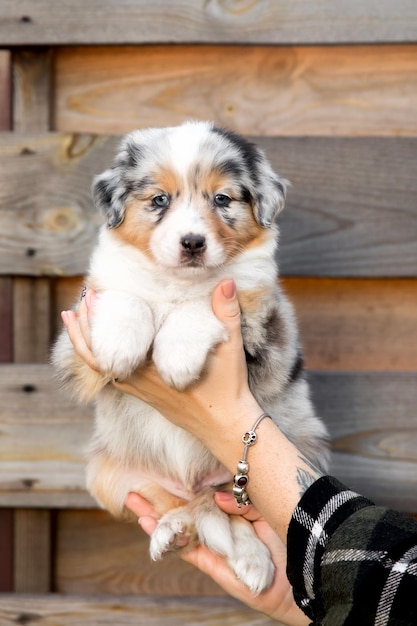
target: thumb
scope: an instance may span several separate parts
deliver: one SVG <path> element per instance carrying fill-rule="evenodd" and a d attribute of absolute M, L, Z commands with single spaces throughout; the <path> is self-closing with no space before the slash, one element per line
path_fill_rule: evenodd
<path fill-rule="evenodd" d="M 229 333 L 238 331 L 240 333 L 241 314 L 235 284 L 232 279 L 225 279 L 218 284 L 214 290 L 212 298 L 212 308 L 217 318 L 224 323 Z"/>

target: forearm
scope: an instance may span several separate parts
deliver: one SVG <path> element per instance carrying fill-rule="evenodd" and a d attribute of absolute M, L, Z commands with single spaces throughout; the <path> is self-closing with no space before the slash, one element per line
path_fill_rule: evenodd
<path fill-rule="evenodd" d="M 264 418 L 256 429 L 257 443 L 248 449 L 247 459 L 249 466 L 247 490 L 251 500 L 282 540 L 286 542 L 287 532 L 291 517 L 302 494 L 309 485 L 321 475 L 305 462 L 297 449 L 270 419 Z M 259 406 L 252 406 L 239 415 L 228 416 L 227 428 L 216 432 L 211 428 L 206 429 L 203 439 L 205 444 L 211 451 L 227 468 L 232 474 L 236 473 L 237 464 L 242 457 L 244 446 L 241 436 L 251 428 L 262 410 Z"/>

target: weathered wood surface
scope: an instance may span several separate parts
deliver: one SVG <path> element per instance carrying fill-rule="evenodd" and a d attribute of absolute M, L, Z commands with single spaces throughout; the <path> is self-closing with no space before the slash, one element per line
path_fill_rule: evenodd
<path fill-rule="evenodd" d="M 13 341 L 12 332 L 13 324 L 12 305 L 13 295 L 11 278 L 0 276 L 0 363 L 9 362 L 13 360 Z M 0 513 L 0 554 L 2 555 L 0 565 L 0 592 L 12 591 L 13 585 L 12 561 L 13 557 L 13 510 L 1 508 Z M 0 131 L 11 130 L 11 53 L 6 50 L 0 50 Z"/>
<path fill-rule="evenodd" d="M 84 451 L 92 431 L 92 410 L 77 407 L 58 390 L 52 379 L 52 370 L 47 364 L 1 366 L 0 391 L 1 401 L 0 418 L 2 436 L 0 440 L 0 454 L 2 473 L 0 481 L 0 504 L 14 506 L 55 507 L 94 506 L 93 500 L 85 492 L 84 466 L 85 462 Z"/>
<path fill-rule="evenodd" d="M 52 574 L 52 537 L 51 516 L 48 510 L 23 508 L 14 510 L 13 563 L 14 591 L 22 593 L 45 593 L 50 591 Z M 50 283 L 47 278 L 15 277 L 13 283 L 13 359 L 15 363 L 43 362 L 47 361 L 50 342 Z M 28 131 L 45 132 L 50 129 L 51 52 L 47 49 L 40 48 L 35 50 L 16 50 L 12 56 L 13 94 L 12 118 L 14 131 Z"/>
<path fill-rule="evenodd" d="M 12 319 L 12 302 L 13 298 L 12 285 L 12 279 L 8 277 L 0 277 L 0 363 L 9 362 L 12 360 L 13 352 Z"/>
<path fill-rule="evenodd" d="M 57 510 L 56 515 L 54 588 L 57 593 L 98 595 L 107 593 L 118 595 L 149 595 L 220 596 L 226 594 L 211 578 L 203 574 L 174 554 L 168 554 L 161 562 L 151 562 L 149 554 L 149 538 L 136 523 L 126 524 L 116 521 L 108 514 L 100 510 Z"/>
<path fill-rule="evenodd" d="M 417 403 L 417 373 L 326 373 L 312 372 L 310 376 L 313 392 L 320 413 L 329 427 L 337 453 L 335 462 L 336 474 L 385 504 L 388 500 L 392 506 L 410 511 L 417 510 L 417 432 L 415 424 L 415 407 Z M 93 507 L 92 499 L 84 492 L 84 450 L 91 434 L 92 422 L 91 410 L 78 408 L 57 391 L 51 379 L 51 368 L 45 365 L 2 365 L 1 369 L 0 388 L 0 420 L 2 435 L 0 442 L 0 505 Z"/>
<path fill-rule="evenodd" d="M 288 197 L 287 208 L 281 217 L 282 231 L 280 255 L 281 273 L 286 275 L 359 276 L 415 276 L 417 265 L 417 221 L 415 164 L 417 155 L 417 138 L 260 138 L 256 140 L 267 152 L 274 167 L 294 182 Z M 83 275 L 102 219 L 91 205 L 90 190 L 92 176 L 111 164 L 120 138 L 65 134 L 23 134 L 5 133 L 0 136 L 1 153 L 0 168 L 0 274 L 53 275 Z"/>
<path fill-rule="evenodd" d="M 14 563 L 14 591 L 18 593 L 47 593 L 50 589 L 51 563 L 50 555 L 52 538 L 50 524 L 50 513 L 47 509 L 24 509 L 15 510 L 14 523 L 14 539 L 13 543 L 14 551 L 13 557 Z"/>
<path fill-rule="evenodd" d="M 311 370 L 340 370 L 417 371 L 417 281 L 413 279 L 348 279 L 284 278 L 284 287 L 295 307 L 307 367 Z"/>
<path fill-rule="evenodd" d="M 12 360 L 13 353 L 12 336 L 12 280 L 8 277 L 0 277 L 0 362 L 8 362 Z M 0 50 L 0 131 L 11 130 L 11 83 L 10 52 L 5 50 Z"/>
<path fill-rule="evenodd" d="M 0 50 L 0 131 L 9 130 L 11 125 L 11 53 L 7 50 Z"/>
<path fill-rule="evenodd" d="M 279 623 L 249 609 L 231 598 L 186 598 L 147 596 L 137 597 L 121 596 L 102 597 L 64 596 L 56 594 L 47 596 L 2 595 L 0 603 L 0 622 L 2 626 L 12 626 L 34 622 L 38 626 L 100 626 L 104 625 L 117 626 L 216 626 L 222 625 L 263 626 L 279 626 Z"/>
<path fill-rule="evenodd" d="M 55 103 L 54 129 L 67 132 L 123 133 L 137 127 L 174 125 L 188 119 L 209 119 L 243 134 L 271 136 L 417 136 L 417 47 L 413 45 L 394 46 L 283 47 L 219 46 L 171 46 L 64 48 L 56 50 L 54 65 Z"/>
<path fill-rule="evenodd" d="M 417 41 L 417 17 L 413 0 L 341 0 L 309 1 L 307 10 L 305 1 L 295 0 L 289 3 L 282 0 L 267 1 L 263 0 L 184 0 L 173 2 L 166 0 L 137 0 L 133 3 L 126 0 L 107 0 L 104 4 L 98 0 L 73 0 L 58 4 L 52 0 L 3 0 L 0 24 L 0 39 L 3 44 L 96 44 L 100 43 L 119 44 L 152 42 L 269 43 L 318 43 L 410 41 Z"/>
<path fill-rule="evenodd" d="M 13 52 L 12 59 L 14 91 L 13 112 L 13 127 L 16 132 L 29 131 L 43 131 L 49 129 L 51 111 L 50 106 L 51 86 L 51 71 L 52 53 L 49 49 L 41 50 L 20 49 Z"/>
<path fill-rule="evenodd" d="M 0 272 L 4 274 L 48 275 L 79 274 L 85 271 L 87 260 L 97 233 L 98 226 L 102 220 L 91 204 L 90 191 L 92 175 L 99 172 L 111 161 L 117 141 L 87 136 L 45 134 L 30 136 L 12 133 L 0 135 L 2 146 L 0 204 L 1 208 L 0 219 L 1 227 L 6 229 L 0 244 Z M 106 145 L 107 153 L 102 153 Z"/>

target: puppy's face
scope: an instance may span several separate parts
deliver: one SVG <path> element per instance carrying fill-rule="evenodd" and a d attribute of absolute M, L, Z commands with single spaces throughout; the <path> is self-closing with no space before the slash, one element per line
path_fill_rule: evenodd
<path fill-rule="evenodd" d="M 261 151 L 241 137 L 207 123 L 184 123 L 177 127 L 136 131 L 126 137 L 113 167 L 94 180 L 93 195 L 96 204 L 106 215 L 108 228 L 114 229 L 114 234 L 141 251 L 158 266 L 181 273 L 196 273 L 219 267 L 248 247 L 260 244 L 275 234 L 271 229 L 276 214 L 283 208 L 286 182 L 275 174 Z"/>

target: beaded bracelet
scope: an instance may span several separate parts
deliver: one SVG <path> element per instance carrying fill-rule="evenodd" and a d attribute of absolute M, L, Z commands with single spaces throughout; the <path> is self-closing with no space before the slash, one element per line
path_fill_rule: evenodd
<path fill-rule="evenodd" d="M 249 480 L 248 473 L 249 469 L 249 465 L 246 459 L 249 447 L 254 445 L 257 441 L 256 429 L 261 421 L 266 417 L 270 417 L 267 413 L 263 413 L 256 421 L 251 430 L 244 433 L 242 440 L 245 445 L 242 458 L 237 465 L 237 472 L 234 476 L 234 482 L 232 492 L 239 509 L 243 504 L 246 506 L 251 504 L 246 488 Z"/>

